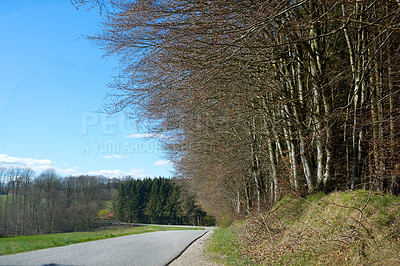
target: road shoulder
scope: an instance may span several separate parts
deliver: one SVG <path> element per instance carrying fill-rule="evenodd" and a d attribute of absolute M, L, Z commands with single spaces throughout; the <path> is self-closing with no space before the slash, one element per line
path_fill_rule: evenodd
<path fill-rule="evenodd" d="M 180 256 L 169 264 L 171 266 L 185 266 L 189 265 L 194 266 L 215 266 L 222 265 L 215 262 L 210 261 L 209 258 L 205 252 L 206 243 L 211 237 L 213 230 L 211 230 L 191 244 Z"/>

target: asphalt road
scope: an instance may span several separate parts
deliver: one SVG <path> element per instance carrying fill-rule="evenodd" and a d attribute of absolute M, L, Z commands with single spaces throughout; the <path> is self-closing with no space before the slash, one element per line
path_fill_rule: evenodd
<path fill-rule="evenodd" d="M 120 265 L 149 265 L 153 266 L 158 265 L 166 265 L 181 254 L 193 241 L 207 232 L 207 230 L 183 230 L 181 231 L 163 231 L 140 234 L 83 243 L 66 246 L 35 251 L 13 255 L 0 256 L 0 265 L 46 265 L 50 264 L 65 265 L 111 265 L 115 266 Z"/>

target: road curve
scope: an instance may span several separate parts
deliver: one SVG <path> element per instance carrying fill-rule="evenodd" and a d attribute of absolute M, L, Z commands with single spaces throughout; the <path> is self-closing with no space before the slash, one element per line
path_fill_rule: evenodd
<path fill-rule="evenodd" d="M 82 243 L 66 246 L 47 249 L 12 255 L 0 256 L 0 265 L 46 265 L 50 264 L 65 265 L 150 265 L 166 265 L 181 254 L 193 241 L 207 232 L 207 230 L 183 230 L 179 231 L 162 231 L 133 235 Z"/>

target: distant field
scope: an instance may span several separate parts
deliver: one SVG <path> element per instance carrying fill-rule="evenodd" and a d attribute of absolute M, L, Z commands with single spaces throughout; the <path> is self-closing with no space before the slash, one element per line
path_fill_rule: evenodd
<path fill-rule="evenodd" d="M 88 232 L 62 233 L 56 234 L 38 235 L 24 236 L 6 237 L 0 238 L 0 255 L 6 255 L 54 247 L 63 246 L 84 242 L 117 237 L 127 235 L 138 234 L 150 232 L 160 231 L 183 230 L 199 230 L 204 228 L 157 226 L 137 226 L 137 227 L 117 229 Z"/>

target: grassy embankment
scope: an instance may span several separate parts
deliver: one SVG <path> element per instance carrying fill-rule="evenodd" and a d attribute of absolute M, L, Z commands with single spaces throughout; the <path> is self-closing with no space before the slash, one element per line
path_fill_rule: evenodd
<path fill-rule="evenodd" d="M 6 237 L 0 238 L 0 255 L 6 255 L 53 247 L 64 246 L 72 244 L 103 239 L 111 238 L 128 235 L 159 231 L 184 230 L 197 230 L 203 228 L 176 227 L 156 226 L 138 226 L 136 227 L 104 230 L 87 232 L 62 233 L 56 234 L 36 235 L 24 236 Z"/>
<path fill-rule="evenodd" d="M 359 190 L 351 192 L 337 192 L 330 194 L 317 193 L 306 198 L 299 198 L 285 197 L 269 212 L 251 217 L 228 228 L 216 229 L 207 250 L 216 261 L 229 265 L 400 265 L 400 198 L 380 193 Z"/>

